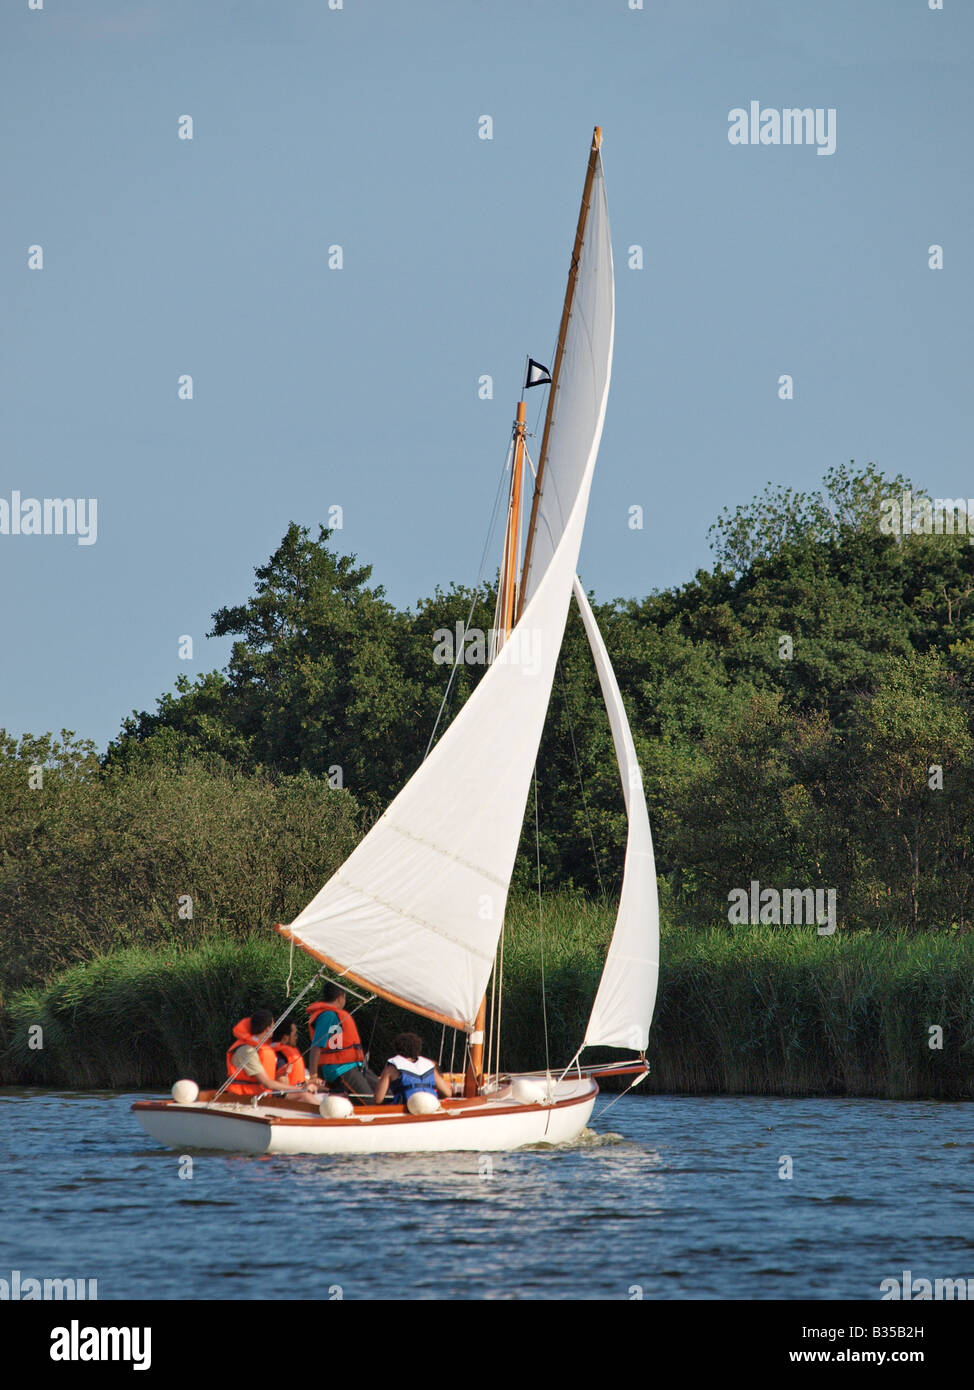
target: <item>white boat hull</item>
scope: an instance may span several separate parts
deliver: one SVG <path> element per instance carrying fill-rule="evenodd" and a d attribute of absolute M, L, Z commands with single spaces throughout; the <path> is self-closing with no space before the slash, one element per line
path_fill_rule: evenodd
<path fill-rule="evenodd" d="M 133 1109 L 141 1125 L 152 1137 L 172 1149 L 218 1150 L 254 1154 L 360 1154 L 465 1151 L 508 1151 L 532 1144 L 563 1144 L 578 1138 L 590 1118 L 598 1091 L 597 1083 L 587 1076 L 554 1083 L 551 1104 L 515 1104 L 509 1099 L 478 1098 L 449 1102 L 444 1110 L 432 1115 L 409 1116 L 398 1107 L 364 1109 L 348 1119 L 330 1120 L 312 1112 L 303 1114 L 278 1106 L 199 1101 L 184 1106 L 173 1101 L 137 1102 Z"/>

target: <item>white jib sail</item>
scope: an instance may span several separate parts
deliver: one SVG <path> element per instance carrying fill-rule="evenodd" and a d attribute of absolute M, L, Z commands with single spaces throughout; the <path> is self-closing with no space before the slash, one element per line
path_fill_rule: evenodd
<path fill-rule="evenodd" d="M 577 575 L 574 590 L 598 673 L 617 755 L 628 818 L 628 832 L 623 881 L 615 928 L 583 1045 L 627 1048 L 640 1052 L 646 1049 L 657 989 L 659 950 L 659 917 L 656 875 L 651 832 L 639 764 L 622 698 L 602 635 Z"/>
<path fill-rule="evenodd" d="M 600 160 L 596 170 L 572 316 L 569 323 L 559 397 L 564 420 L 548 454 L 560 477 L 557 545 L 547 548 L 532 569 L 537 579 L 521 617 L 498 656 L 438 744 L 352 854 L 290 926 L 295 940 L 355 977 L 425 1013 L 471 1028 L 492 969 L 529 788 L 565 625 L 608 392 L 613 336 L 614 299 L 607 213 Z"/>

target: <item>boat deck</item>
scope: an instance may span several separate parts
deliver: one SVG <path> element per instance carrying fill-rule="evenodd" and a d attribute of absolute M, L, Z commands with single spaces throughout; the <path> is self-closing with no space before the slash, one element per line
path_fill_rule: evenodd
<path fill-rule="evenodd" d="M 315 1103 L 284 1097 L 266 1097 L 255 1103 L 250 1098 L 228 1099 L 226 1093 L 216 1102 L 217 1090 L 201 1091 L 197 1100 L 188 1104 L 179 1104 L 172 1100 L 134 1102 L 133 1111 L 157 1109 L 216 1112 L 247 1119 L 291 1125 L 310 1124 L 317 1126 L 349 1126 L 378 1122 L 426 1122 L 466 1116 L 520 1112 L 537 1106 L 527 1106 L 512 1099 L 510 1084 L 504 1084 L 497 1092 L 479 1096 L 441 1099 L 441 1111 L 428 1114 L 413 1115 L 401 1105 L 392 1103 L 376 1105 L 356 1104 L 351 1115 L 339 1118 L 323 1117 Z M 550 1104 L 555 1107 L 574 1102 L 593 1091 L 590 1077 L 574 1075 L 552 1083 Z M 544 1082 L 544 1075 L 532 1074 L 530 1079 Z"/>

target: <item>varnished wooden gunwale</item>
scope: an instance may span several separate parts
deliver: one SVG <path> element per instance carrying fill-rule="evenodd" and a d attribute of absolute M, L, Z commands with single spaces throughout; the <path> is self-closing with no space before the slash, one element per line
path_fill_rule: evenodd
<path fill-rule="evenodd" d="M 488 1102 L 482 1107 L 471 1106 L 463 1097 L 442 1102 L 445 1108 L 441 1113 L 415 1116 L 402 1111 L 401 1107 L 358 1107 L 356 1115 L 343 1119 L 326 1119 L 318 1115 L 292 1118 L 256 1113 L 226 1113 L 225 1118 L 261 1124 L 288 1127 L 353 1127 L 364 1122 L 357 1116 L 370 1114 L 383 1125 L 421 1124 L 432 1121 L 447 1122 L 456 1114 L 465 1118 L 478 1118 L 566 1109 L 593 1100 L 593 1090 L 587 1090 L 580 1095 L 568 1097 L 549 1106 L 544 1104 L 514 1104 L 497 1108 Z M 204 1113 L 198 1105 L 180 1105 L 173 1101 L 137 1101 L 132 1105 L 133 1110 L 168 1110 L 184 1113 Z M 596 1082 L 594 1094 L 599 1093 Z M 399 1113 L 387 1114 L 387 1110 Z"/>

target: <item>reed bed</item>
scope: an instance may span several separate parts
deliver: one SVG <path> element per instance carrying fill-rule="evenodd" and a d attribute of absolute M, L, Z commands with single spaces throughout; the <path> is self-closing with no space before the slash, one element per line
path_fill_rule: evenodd
<path fill-rule="evenodd" d="M 814 928 L 724 927 L 711 930 L 663 929 L 659 994 L 648 1054 L 651 1070 L 644 1091 L 960 1099 L 974 1098 L 974 936 L 845 932 L 819 938 Z M 65 972 L 47 987 L 18 992 L 0 1012 L 0 1078 L 5 1084 L 110 1088 L 165 1088 L 182 1075 L 210 1084 L 221 1077 L 231 1024 L 260 1003 L 281 1012 L 287 1001 L 288 947 L 270 933 L 245 940 L 209 936 L 195 945 L 120 949 Z M 536 901 L 512 902 L 505 931 L 505 981 L 501 1006 L 501 1063 L 513 1069 L 565 1066 L 581 1040 L 612 930 L 612 909 L 566 893 L 546 898 L 540 924 Z M 397 1029 L 418 1026 L 415 1018 L 378 1001 L 360 1011 L 359 1027 L 374 1064 L 382 1062 Z M 453 1037 L 434 1024 L 418 1021 L 428 1052 L 449 1064 Z M 291 997 L 312 977 L 315 963 L 295 952 Z M 594 1052 L 586 1060 L 619 1055 Z"/>

